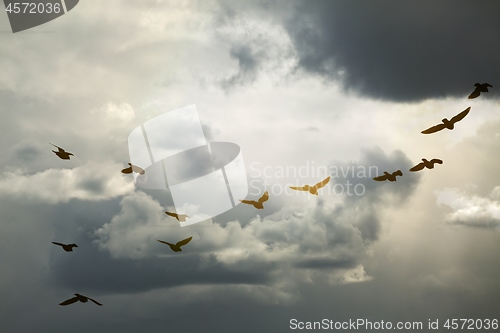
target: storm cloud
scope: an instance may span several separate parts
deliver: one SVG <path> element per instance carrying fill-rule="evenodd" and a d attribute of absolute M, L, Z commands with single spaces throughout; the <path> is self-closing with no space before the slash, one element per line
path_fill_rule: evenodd
<path fill-rule="evenodd" d="M 500 46 L 495 41 L 500 25 L 497 19 L 498 3 L 489 1 L 479 4 L 468 1 L 442 1 L 438 3 L 428 0 L 415 2 L 387 1 L 382 2 L 366 1 L 347 2 L 343 1 L 298 1 L 291 17 L 285 24 L 299 57 L 299 68 L 328 79 L 340 81 L 345 90 L 378 99 L 412 102 L 431 98 L 456 97 L 466 98 L 476 82 L 494 82 L 500 73 L 500 68 L 496 60 L 500 55 Z M 492 94 L 499 96 L 493 89 Z"/>

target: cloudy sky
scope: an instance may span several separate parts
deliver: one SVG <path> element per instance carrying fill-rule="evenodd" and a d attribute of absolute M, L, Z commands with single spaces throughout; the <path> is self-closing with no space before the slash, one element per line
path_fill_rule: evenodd
<path fill-rule="evenodd" d="M 0 297 L 0 332 L 289 332 L 291 319 L 304 322 L 327 319 L 340 322 L 361 319 L 377 322 L 423 322 L 439 320 L 440 333 L 447 318 L 498 319 L 500 287 L 500 88 L 499 1 L 446 1 L 155 1 L 85 0 L 65 15 L 45 24 L 13 35 L 6 13 L 0 15 L 0 136 Z M 195 103 L 207 140 L 239 144 L 245 163 L 249 188 L 247 199 L 258 199 L 266 190 L 271 194 L 262 211 L 242 204 L 212 219 L 184 227 L 163 213 L 174 206 L 168 190 L 145 190 L 134 185 L 133 177 L 119 172 L 129 163 L 128 137 L 132 130 L 156 116 Z M 470 107 L 470 113 L 451 130 L 424 136 L 419 132 Z M 286 190 L 289 185 L 316 184 L 330 173 L 332 180 L 317 196 Z M 78 292 L 105 304 L 78 303 L 65 307 L 57 305 Z M 423 159 L 441 158 L 444 164 L 412 174 L 408 170 Z M 177 254 L 155 240 L 176 242 L 192 235 L 192 241 Z M 370 178 L 400 169 L 404 174 L 394 182 L 377 183 Z M 54 156 L 49 141 L 75 154 L 69 162 Z M 477 81 L 494 87 L 476 99 L 467 100 Z M 79 244 L 70 254 L 65 252 L 52 241 Z"/>

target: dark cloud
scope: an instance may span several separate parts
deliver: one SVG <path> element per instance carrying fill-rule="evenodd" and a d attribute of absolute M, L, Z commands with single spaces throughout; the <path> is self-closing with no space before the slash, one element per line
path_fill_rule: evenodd
<path fill-rule="evenodd" d="M 381 225 L 379 218 L 380 211 L 387 208 L 402 205 L 416 189 L 420 178 L 420 174 L 412 173 L 407 171 L 413 164 L 402 151 L 397 150 L 388 155 L 378 147 L 364 149 L 358 162 L 347 163 L 343 162 L 332 162 L 330 168 L 332 180 L 328 186 L 332 187 L 333 192 L 338 193 L 338 187 L 342 188 L 345 198 L 344 203 L 336 208 L 338 216 L 348 216 L 351 223 L 359 229 L 365 241 L 372 241 L 377 240 Z M 378 182 L 371 179 L 386 172 L 392 173 L 397 170 L 402 170 L 403 176 L 397 178 L 396 182 Z"/>
<path fill-rule="evenodd" d="M 13 147 L 11 151 L 12 155 L 11 161 L 14 159 L 18 159 L 20 163 L 28 163 L 32 162 L 38 158 L 42 153 L 38 146 L 32 141 L 25 141 L 17 144 Z"/>
<path fill-rule="evenodd" d="M 496 41 L 500 28 L 500 21 L 497 14 L 500 9 L 500 2 L 486 1 L 480 4 L 470 1 L 431 1 L 427 0 L 415 2 L 387 1 L 326 1 L 298 1 L 294 11 L 285 24 L 299 57 L 299 67 L 308 72 L 332 79 L 340 80 L 346 90 L 377 98 L 398 101 L 413 101 L 450 96 L 467 98 L 476 82 L 490 82 L 495 88 L 495 79 L 499 77 L 500 67 L 497 60 L 500 56 L 500 46 Z M 492 88 L 489 95 L 499 95 Z"/>
<path fill-rule="evenodd" d="M 314 259 L 302 261 L 295 263 L 295 266 L 299 268 L 308 268 L 321 269 L 344 268 L 351 268 L 355 267 L 355 263 L 353 261 L 347 260 L 324 259 Z"/>
<path fill-rule="evenodd" d="M 349 163 L 333 161 L 330 167 L 331 175 L 334 181 L 329 186 L 335 186 L 335 184 L 345 184 L 348 182 L 354 186 L 361 184 L 366 193 L 360 198 L 370 201 L 370 203 L 380 203 L 387 202 L 387 199 L 394 199 L 396 203 L 400 203 L 407 199 L 414 190 L 418 183 L 420 178 L 420 174 L 408 171 L 413 165 L 412 161 L 400 150 L 394 151 L 388 155 L 379 147 L 363 149 L 359 161 Z M 382 175 L 384 171 L 391 173 L 401 169 L 403 177 L 397 177 L 395 182 L 378 182 L 371 179 L 377 176 Z M 358 201 L 355 195 L 347 195 L 348 200 Z"/>
<path fill-rule="evenodd" d="M 161 258 L 135 260 L 129 259 L 113 259 L 106 253 L 98 250 L 88 241 L 79 245 L 75 252 L 70 254 L 62 253 L 54 253 L 58 258 L 51 267 L 51 278 L 57 287 L 77 292 L 84 291 L 99 295 L 140 293 L 158 289 L 187 285 L 238 284 L 265 284 L 270 282 L 270 276 L 265 269 L 253 272 L 247 271 L 237 271 L 226 268 L 212 261 L 209 265 L 200 265 L 201 258 L 197 255 L 191 255 L 187 253 L 180 253 L 176 256 Z M 163 250 L 167 255 L 171 251 L 168 246 L 158 243 L 158 249 Z"/>
<path fill-rule="evenodd" d="M 238 61 L 238 72 L 230 77 L 223 80 L 221 84 L 222 88 L 227 89 L 236 86 L 240 86 L 254 81 L 257 75 L 259 67 L 259 62 L 262 61 L 262 54 L 259 54 L 252 50 L 251 46 L 242 45 L 233 46 L 230 50 L 230 57 Z"/>

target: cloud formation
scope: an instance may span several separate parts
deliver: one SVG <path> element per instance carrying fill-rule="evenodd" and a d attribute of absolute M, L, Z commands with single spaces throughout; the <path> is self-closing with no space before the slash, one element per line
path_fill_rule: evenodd
<path fill-rule="evenodd" d="M 496 186 L 487 197 L 483 197 L 476 195 L 472 195 L 466 192 L 455 189 L 446 189 L 442 191 L 436 192 L 437 196 L 437 203 L 449 206 L 454 212 L 446 214 L 446 220 L 450 223 L 469 227 L 488 228 L 500 228 L 500 186 Z"/>
<path fill-rule="evenodd" d="M 109 251 L 112 257 L 121 259 L 162 260 L 177 262 L 181 255 L 195 266 L 188 266 L 176 273 L 187 277 L 164 282 L 164 287 L 201 281 L 188 278 L 189 274 L 196 274 L 196 266 L 204 271 L 210 271 L 215 268 L 230 273 L 224 279 L 222 274 L 218 283 L 233 283 L 238 281 L 227 278 L 237 273 L 247 275 L 256 273 L 262 277 L 249 284 L 262 284 L 269 287 L 274 285 L 281 286 L 293 294 L 291 287 L 322 276 L 332 283 L 347 283 L 368 281 L 372 278 L 364 271 L 361 261 L 366 255 L 366 248 L 361 234 L 357 228 L 351 224 L 343 213 L 327 207 L 320 201 L 318 205 L 305 208 L 284 207 L 276 213 L 263 218 L 257 216 L 243 227 L 237 220 L 222 226 L 209 220 L 188 228 L 172 227 L 176 223 L 166 218 L 160 205 L 144 193 L 138 192 L 121 199 L 122 211 L 96 232 L 96 242 L 101 250 Z M 192 241 L 184 247 L 182 253 L 175 253 L 155 240 L 159 239 L 174 243 L 189 236 L 193 237 Z M 216 283 L 218 280 L 207 279 L 205 283 Z"/>
<path fill-rule="evenodd" d="M 341 82 L 345 90 L 378 99 L 397 101 L 414 101 L 452 96 L 466 99 L 476 82 L 493 82 L 500 73 L 496 60 L 500 55 L 500 47 L 495 42 L 500 26 L 496 13 L 500 9 L 497 2 L 485 2 L 480 6 L 473 2 L 459 1 L 441 1 L 437 4 L 428 0 L 410 3 L 391 0 L 382 2 L 362 1 L 351 2 L 326 0 L 315 2 L 313 6 L 309 1 L 297 1 L 293 13 L 284 24 L 299 57 L 299 67 L 307 72 Z M 499 95 L 492 89 L 491 94 Z"/>
<path fill-rule="evenodd" d="M 124 176 L 120 172 L 120 165 L 117 163 L 98 163 L 90 162 L 86 164 L 72 169 L 49 169 L 33 174 L 24 174 L 20 171 L 4 172 L 0 178 L 0 193 L 34 200 L 38 200 L 52 204 L 63 202 L 67 202 L 73 199 L 93 201 L 107 200 L 118 196 L 122 196 L 133 191 L 134 187 L 133 181 Z"/>

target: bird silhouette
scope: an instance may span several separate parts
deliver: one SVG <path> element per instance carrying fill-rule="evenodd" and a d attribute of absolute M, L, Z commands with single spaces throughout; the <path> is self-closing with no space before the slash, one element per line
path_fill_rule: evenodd
<path fill-rule="evenodd" d="M 374 176 L 373 180 L 378 181 L 383 181 L 388 180 L 392 182 L 395 182 L 396 180 L 396 176 L 401 176 L 404 174 L 400 171 L 402 170 L 398 170 L 389 175 L 389 173 L 384 171 L 384 175 L 375 177 Z"/>
<path fill-rule="evenodd" d="M 446 118 L 442 119 L 443 123 L 429 128 L 421 132 L 423 134 L 429 134 L 437 132 L 442 130 L 446 128 L 450 130 L 454 129 L 454 124 L 463 119 L 469 112 L 471 108 L 469 107 L 449 120 Z"/>
<path fill-rule="evenodd" d="M 79 247 L 75 244 L 64 244 L 56 242 L 52 242 L 53 244 L 61 246 L 66 252 L 72 252 L 74 247 Z"/>
<path fill-rule="evenodd" d="M 178 214 L 169 212 L 165 212 L 165 214 L 166 214 L 177 219 L 180 222 L 186 222 L 186 218 L 191 218 L 188 215 L 184 214 Z"/>
<path fill-rule="evenodd" d="M 130 163 L 128 163 L 129 167 L 122 170 L 121 172 L 125 174 L 129 174 L 133 172 L 140 173 L 138 174 L 144 175 L 145 173 L 145 171 L 141 168 Z"/>
<path fill-rule="evenodd" d="M 438 159 L 431 159 L 429 162 L 427 159 L 423 158 L 422 161 L 424 161 L 420 163 L 411 168 L 409 171 L 413 172 L 421 170 L 425 168 L 432 169 L 434 168 L 434 164 L 442 164 L 443 162 L 442 160 Z"/>
<path fill-rule="evenodd" d="M 259 201 L 249 200 L 238 200 L 241 201 L 243 203 L 252 205 L 256 208 L 259 209 L 263 209 L 263 203 L 269 199 L 269 194 L 267 191 L 257 200 Z"/>
<path fill-rule="evenodd" d="M 177 244 L 172 244 L 164 241 L 158 240 L 157 241 L 161 243 L 169 245 L 170 248 L 175 252 L 182 252 L 181 246 L 183 246 L 187 244 L 191 241 L 192 237 L 190 237 L 175 243 Z"/>
<path fill-rule="evenodd" d="M 488 87 L 492 87 L 493 86 L 487 83 L 479 84 L 481 83 L 477 83 L 473 85 L 476 87 L 474 91 L 468 96 L 468 99 L 472 99 L 476 98 L 481 95 L 479 94 L 482 92 L 488 92 Z"/>
<path fill-rule="evenodd" d="M 314 195 L 318 195 L 318 189 L 322 188 L 323 187 L 327 185 L 330 180 L 330 176 L 318 183 L 313 186 L 307 185 L 305 185 L 301 187 L 294 187 L 290 186 L 291 189 L 301 191 L 309 191 L 309 193 Z"/>
<path fill-rule="evenodd" d="M 100 306 L 102 306 L 102 304 L 90 298 L 77 293 L 74 293 L 75 297 L 69 299 L 59 304 L 60 305 L 64 306 L 67 305 L 74 303 L 78 301 L 85 303 L 89 300 Z"/>
<path fill-rule="evenodd" d="M 67 152 L 62 148 L 55 145 L 49 142 L 49 144 L 53 145 L 54 147 L 58 148 L 58 151 L 51 150 L 59 157 L 59 158 L 67 160 L 70 160 L 70 155 L 73 156 L 74 156 L 74 154 Z"/>

